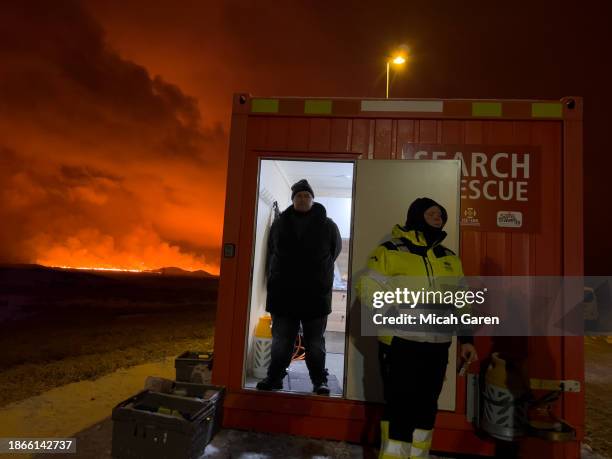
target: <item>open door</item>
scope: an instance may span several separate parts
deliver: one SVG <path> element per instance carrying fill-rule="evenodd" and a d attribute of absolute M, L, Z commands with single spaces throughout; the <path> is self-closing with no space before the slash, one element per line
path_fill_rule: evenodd
<path fill-rule="evenodd" d="M 422 160 L 358 160 L 356 163 L 351 268 L 351 279 L 356 279 L 366 268 L 368 257 L 377 246 L 389 238 L 392 227 L 396 224 L 404 224 L 409 203 L 420 197 L 430 197 L 444 206 L 448 213 L 448 219 L 444 229 L 448 234 L 444 242 L 445 246 L 459 254 L 460 183 L 461 163 L 457 160 L 426 161 Z M 351 284 L 349 319 L 349 339 L 347 345 L 347 365 L 346 398 L 354 400 L 382 401 L 382 385 L 378 363 L 378 345 L 376 337 L 363 335 L 361 324 L 361 314 L 354 289 L 355 284 Z M 453 411 L 455 407 L 456 385 L 456 338 L 452 339 L 445 383 L 439 399 L 439 409 Z"/>

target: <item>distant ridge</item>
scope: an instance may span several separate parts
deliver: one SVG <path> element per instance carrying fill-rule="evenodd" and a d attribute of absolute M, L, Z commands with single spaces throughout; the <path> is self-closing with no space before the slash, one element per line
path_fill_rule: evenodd
<path fill-rule="evenodd" d="M 127 276 L 131 275 L 138 276 L 155 274 L 167 277 L 185 277 L 208 278 L 217 278 L 218 276 L 203 270 L 190 271 L 177 267 L 163 267 L 158 269 L 135 272 L 116 270 L 103 270 L 74 268 L 52 267 L 36 264 L 16 264 L 0 263 L 0 269 L 5 274 L 10 271 L 16 274 L 21 272 L 26 273 L 37 273 L 40 275 L 57 276 L 61 276 L 61 273 L 72 273 L 76 275 L 87 276 L 107 276 L 122 275 Z"/>
<path fill-rule="evenodd" d="M 218 277 L 214 275 L 207 272 L 203 270 L 189 271 L 176 267 L 164 267 L 157 270 L 152 270 L 149 272 L 158 273 L 162 275 L 173 276 L 179 276 L 202 277 Z"/>

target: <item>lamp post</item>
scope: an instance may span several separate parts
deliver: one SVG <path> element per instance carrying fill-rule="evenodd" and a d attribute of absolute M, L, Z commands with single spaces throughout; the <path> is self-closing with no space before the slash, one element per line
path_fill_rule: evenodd
<path fill-rule="evenodd" d="M 390 68 L 390 64 L 392 63 L 396 65 L 400 65 L 405 63 L 406 59 L 402 56 L 398 55 L 392 59 L 388 59 L 386 62 L 386 97 L 388 100 L 389 96 L 389 88 Z"/>

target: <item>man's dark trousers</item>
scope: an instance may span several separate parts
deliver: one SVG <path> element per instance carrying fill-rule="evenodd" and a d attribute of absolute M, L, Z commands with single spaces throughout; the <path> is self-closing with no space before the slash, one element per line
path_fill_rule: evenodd
<path fill-rule="evenodd" d="M 299 328 L 301 321 L 304 341 L 306 364 L 313 384 L 319 384 L 327 381 L 327 372 L 325 368 L 326 349 L 324 335 L 327 323 L 327 315 L 306 319 L 301 319 L 284 315 L 272 314 L 272 337 L 271 361 L 268 371 L 268 378 L 275 380 L 282 380 L 286 374 L 286 368 L 290 365 Z"/>

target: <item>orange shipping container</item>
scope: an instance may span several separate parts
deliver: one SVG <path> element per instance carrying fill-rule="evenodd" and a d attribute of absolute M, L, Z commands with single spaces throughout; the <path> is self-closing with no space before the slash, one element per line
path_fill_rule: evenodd
<path fill-rule="evenodd" d="M 460 252 L 466 275 L 497 276 L 548 276 L 583 275 L 582 190 L 582 99 L 572 96 L 559 101 L 465 100 L 320 99 L 253 97 L 247 94 L 236 94 L 233 103 L 221 269 L 215 340 L 215 365 L 212 383 L 227 386 L 224 414 L 224 427 L 286 433 L 356 442 L 374 441 L 381 405 L 339 397 L 324 398 L 286 392 L 274 393 L 259 392 L 248 387 L 246 357 L 249 350 L 251 283 L 253 279 L 258 191 L 263 160 L 328 161 L 347 164 L 355 160 L 462 159 Z M 527 359 L 530 377 L 548 380 L 574 380 L 584 384 L 583 338 L 577 337 L 494 338 L 479 337 L 475 343 L 481 357 L 495 350 L 507 350 L 518 357 Z M 466 377 L 457 376 L 453 411 L 439 411 L 432 449 L 459 453 L 495 455 L 495 442 L 478 436 L 466 418 Z M 556 443 L 534 438 L 521 439 L 520 446 L 526 457 L 579 458 L 579 444 L 584 434 L 584 395 L 583 391 L 563 394 L 554 411 L 576 429 L 576 440 Z M 526 159 L 524 147 L 531 148 L 531 156 Z M 525 203 L 526 189 L 534 198 Z"/>

